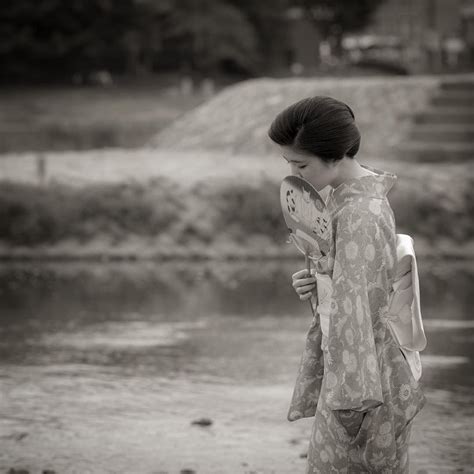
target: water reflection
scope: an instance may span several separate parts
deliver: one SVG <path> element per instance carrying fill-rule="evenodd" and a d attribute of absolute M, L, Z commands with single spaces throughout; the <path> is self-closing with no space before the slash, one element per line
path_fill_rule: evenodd
<path fill-rule="evenodd" d="M 183 263 L 171 262 L 95 264 L 9 264 L 0 268 L 0 372 L 4 402 L 0 414 L 7 422 L 0 433 L 0 440 L 8 442 L 9 449 L 0 454 L 0 468 L 9 468 L 20 458 L 32 463 L 46 462 L 51 449 L 59 460 L 63 457 L 58 437 L 68 434 L 84 443 L 94 429 L 95 436 L 110 437 L 110 426 L 115 426 L 117 436 L 112 443 L 111 454 L 130 449 L 130 419 L 138 431 L 134 435 L 142 444 L 127 457 L 110 464 L 110 473 L 139 462 L 141 473 L 158 466 L 175 471 L 187 458 L 177 446 L 187 442 L 188 468 L 200 459 L 201 472 L 219 472 L 219 455 L 194 438 L 195 431 L 188 432 L 189 420 L 201 410 L 221 420 L 222 449 L 237 466 L 224 472 L 245 472 L 243 465 L 253 462 L 256 472 L 272 472 L 268 466 L 275 466 L 275 472 L 299 472 L 304 464 L 299 454 L 308 438 L 311 419 L 289 425 L 284 418 L 310 318 L 309 304 L 298 301 L 290 284 L 291 274 L 302 267 L 299 261 L 264 263 Z M 443 473 L 470 461 L 468 416 L 472 415 L 471 393 L 474 382 L 472 370 L 474 327 L 470 309 L 472 305 L 472 269 L 465 263 L 420 262 L 421 299 L 428 345 L 422 356 L 424 371 L 422 380 L 431 403 L 420 416 L 419 431 L 415 436 L 416 468 Z M 73 445 L 79 450 L 65 455 L 61 473 L 86 468 L 93 472 L 107 472 L 108 465 L 85 466 L 79 453 L 84 446 L 71 441 L 63 447 L 65 451 Z M 467 433 L 464 442 L 454 443 L 455 433 L 438 432 L 431 426 L 444 418 L 456 424 L 457 435 Z M 269 421 L 274 437 L 262 444 L 262 452 L 274 447 L 274 456 L 267 459 L 256 448 Z M 166 449 L 147 457 L 143 450 L 152 449 L 156 442 L 146 437 L 146 430 L 152 430 Z M 440 453 L 453 454 L 445 470 L 435 471 Z M 290 434 L 300 440 L 283 451 L 281 445 Z M 31 435 L 32 430 L 44 430 L 47 435 L 41 443 Z M 89 459 L 100 459 L 92 446 L 87 446 Z M 167 423 L 165 427 L 154 424 L 150 413 Z M 255 427 L 254 437 L 248 434 L 249 426 Z M 25 447 L 30 456 L 21 457 Z"/>

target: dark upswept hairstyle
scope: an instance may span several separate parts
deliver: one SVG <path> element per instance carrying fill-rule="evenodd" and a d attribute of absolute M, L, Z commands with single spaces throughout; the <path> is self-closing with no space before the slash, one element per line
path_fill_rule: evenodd
<path fill-rule="evenodd" d="M 346 104 L 333 98 L 324 96 L 316 96 L 303 99 L 286 108 L 276 116 L 271 125 L 268 134 L 271 140 L 280 145 L 293 147 L 297 151 L 317 156 L 326 162 L 332 162 L 340 160 L 346 155 L 353 158 L 359 150 L 361 135 L 355 123 L 355 117 L 351 108 Z"/>

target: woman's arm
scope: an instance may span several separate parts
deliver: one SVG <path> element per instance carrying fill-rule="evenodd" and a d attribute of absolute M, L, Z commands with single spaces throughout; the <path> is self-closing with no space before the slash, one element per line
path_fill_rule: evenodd
<path fill-rule="evenodd" d="M 377 217 L 367 209 L 362 209 L 354 205 L 346 205 L 337 216 L 335 257 L 332 279 L 332 292 L 326 360 L 326 403 L 331 410 L 349 410 L 361 412 L 377 407 L 383 403 L 381 379 L 373 329 L 372 311 L 378 311 L 378 306 L 384 303 L 384 296 L 382 291 L 379 301 L 369 301 L 368 281 L 376 281 L 379 274 L 388 263 L 385 254 L 385 240 L 377 222 Z M 343 419 L 347 413 L 341 413 L 338 418 Z M 354 418 L 361 415 L 352 414 Z"/>

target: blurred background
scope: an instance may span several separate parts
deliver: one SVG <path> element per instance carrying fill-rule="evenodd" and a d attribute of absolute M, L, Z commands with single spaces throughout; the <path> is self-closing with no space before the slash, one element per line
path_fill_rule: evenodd
<path fill-rule="evenodd" d="M 309 306 L 299 301 L 290 284 L 292 273 L 304 267 L 304 260 L 289 243 L 279 203 L 279 182 L 291 172 L 265 134 L 279 111 L 303 97 L 326 94 L 348 103 L 354 111 L 363 138 L 357 161 L 397 174 L 398 181 L 388 196 L 396 216 L 397 232 L 413 235 L 420 273 L 422 310 L 428 346 L 421 354 L 427 405 L 416 418 L 410 447 L 411 473 L 473 472 L 473 302 L 474 2 L 470 0 L 281 0 L 253 2 L 246 0 L 3 0 L 0 13 L 0 473 L 303 473 L 313 418 L 288 423 L 286 416 L 311 316 Z"/>

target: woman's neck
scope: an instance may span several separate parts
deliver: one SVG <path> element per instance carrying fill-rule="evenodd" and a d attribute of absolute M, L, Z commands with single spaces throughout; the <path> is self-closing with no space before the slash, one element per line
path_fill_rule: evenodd
<path fill-rule="evenodd" d="M 355 158 L 344 157 L 343 159 L 336 163 L 336 177 L 330 184 L 331 187 L 336 188 L 341 184 L 349 179 L 358 178 L 364 176 L 369 176 L 375 174 L 363 168 Z"/>

